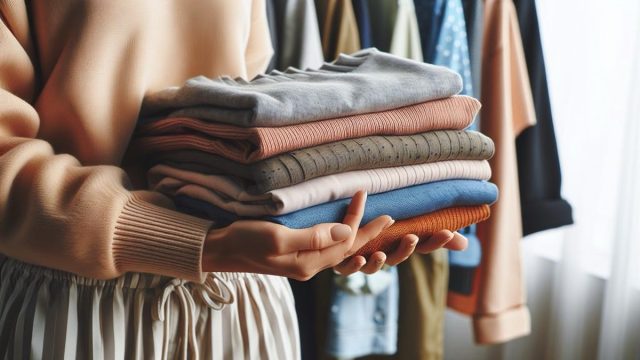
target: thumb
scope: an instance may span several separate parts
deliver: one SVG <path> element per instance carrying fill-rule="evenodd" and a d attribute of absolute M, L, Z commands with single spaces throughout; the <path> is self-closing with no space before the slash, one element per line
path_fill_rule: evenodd
<path fill-rule="evenodd" d="M 383 215 L 378 217 L 359 229 L 357 234 L 356 239 L 352 247 L 349 252 L 349 255 L 354 253 L 363 246 L 367 243 L 375 238 L 384 230 L 391 226 L 395 221 L 391 217 L 387 215 Z"/>
<path fill-rule="evenodd" d="M 340 242 L 348 240 L 352 235 L 352 231 L 351 227 L 345 224 L 338 224 L 331 227 L 330 232 L 332 240 L 336 242 Z"/>

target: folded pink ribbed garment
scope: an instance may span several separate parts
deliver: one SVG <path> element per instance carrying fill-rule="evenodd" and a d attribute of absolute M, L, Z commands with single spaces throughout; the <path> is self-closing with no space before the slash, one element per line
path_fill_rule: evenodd
<path fill-rule="evenodd" d="M 241 163 L 249 163 L 270 157 L 285 152 L 331 142 L 373 135 L 404 135 L 442 129 L 463 129 L 470 125 L 480 108 L 480 103 L 471 97 L 463 96 L 454 96 L 449 98 L 427 102 L 375 113 L 362 114 L 282 127 L 262 127 L 246 128 L 189 118 L 168 118 L 155 121 L 140 127 L 134 144 L 142 153 L 150 154 L 175 150 L 198 150 L 213 153 Z"/>
<path fill-rule="evenodd" d="M 319 204 L 352 196 L 356 191 L 363 189 L 372 194 L 379 193 L 414 185 L 449 179 L 464 179 L 487 180 L 491 177 L 491 170 L 486 160 L 454 160 L 426 164 L 345 172 L 316 178 L 291 186 L 273 190 L 264 194 L 254 195 L 246 191 L 247 187 L 242 180 L 230 177 L 215 175 L 208 175 L 179 169 L 164 165 L 156 165 L 148 173 L 150 188 L 171 196 L 184 195 L 208 202 L 227 211 L 243 216 L 281 215 Z"/>

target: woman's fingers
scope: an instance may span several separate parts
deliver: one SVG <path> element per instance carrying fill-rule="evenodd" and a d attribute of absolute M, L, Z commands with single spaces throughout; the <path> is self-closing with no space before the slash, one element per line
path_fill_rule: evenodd
<path fill-rule="evenodd" d="M 341 241 L 343 242 L 338 242 L 331 246 L 319 249 L 299 251 L 297 254 L 298 261 L 306 266 L 316 267 L 320 270 L 338 265 L 353 252 L 351 250 L 353 242 L 347 241 Z"/>
<path fill-rule="evenodd" d="M 351 201 L 347 209 L 346 215 L 343 219 L 343 223 L 351 227 L 354 233 L 357 231 L 363 216 L 366 202 L 367 194 L 364 190 L 360 190 L 353 196 Z"/>
<path fill-rule="evenodd" d="M 367 224 L 359 229 L 356 235 L 356 238 L 350 250 L 346 255 L 349 256 L 353 254 L 368 242 L 372 240 L 380 234 L 384 230 L 392 225 L 394 221 L 391 217 L 387 215 L 383 215 L 378 217 L 371 221 Z"/>
<path fill-rule="evenodd" d="M 406 260 L 414 251 L 417 245 L 419 240 L 418 236 L 411 234 L 406 234 L 400 241 L 399 245 L 396 250 L 391 253 L 387 254 L 386 265 L 394 266 Z"/>
<path fill-rule="evenodd" d="M 359 271 L 366 263 L 366 259 L 362 256 L 355 256 L 350 258 L 335 266 L 334 269 L 336 272 L 344 276 L 347 276 Z"/>
<path fill-rule="evenodd" d="M 444 245 L 444 247 L 450 250 L 459 251 L 464 250 L 467 248 L 468 244 L 468 239 L 459 233 L 454 231 L 454 235 L 452 239 Z"/>
<path fill-rule="evenodd" d="M 446 230 L 442 230 L 435 233 L 427 239 L 419 243 L 416 247 L 415 251 L 424 254 L 432 252 L 444 246 L 454 238 L 454 234 L 450 231 Z"/>
<path fill-rule="evenodd" d="M 359 270 L 366 274 L 372 274 L 378 271 L 382 268 L 385 263 L 386 259 L 386 254 L 380 251 L 377 251 L 371 255 L 367 263 Z"/>

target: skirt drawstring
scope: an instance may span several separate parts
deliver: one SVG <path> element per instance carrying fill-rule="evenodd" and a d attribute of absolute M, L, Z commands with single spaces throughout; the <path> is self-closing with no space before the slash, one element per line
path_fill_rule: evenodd
<path fill-rule="evenodd" d="M 152 308 L 152 319 L 164 322 L 164 340 L 162 345 L 163 359 L 168 352 L 170 338 L 169 320 L 172 310 L 171 306 L 173 299 L 177 300 L 181 319 L 179 332 L 183 336 L 179 339 L 182 352 L 181 359 L 199 359 L 196 331 L 196 305 L 194 297 L 213 310 L 221 310 L 226 305 L 233 303 L 234 298 L 228 283 L 217 274 L 209 273 L 203 283 L 194 283 L 180 279 L 173 279 L 167 283 L 157 297 L 155 304 Z"/>

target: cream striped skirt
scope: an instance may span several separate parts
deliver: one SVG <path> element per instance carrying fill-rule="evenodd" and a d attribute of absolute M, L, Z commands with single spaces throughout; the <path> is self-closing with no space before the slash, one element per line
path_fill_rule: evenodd
<path fill-rule="evenodd" d="M 175 279 L 143 274 L 129 274 L 113 280 L 102 281 L 26 264 L 0 255 L 0 358 L 5 359 L 287 359 L 300 359 L 299 337 L 293 297 L 286 278 L 246 273 L 211 273 L 204 284 L 194 284 Z"/>

